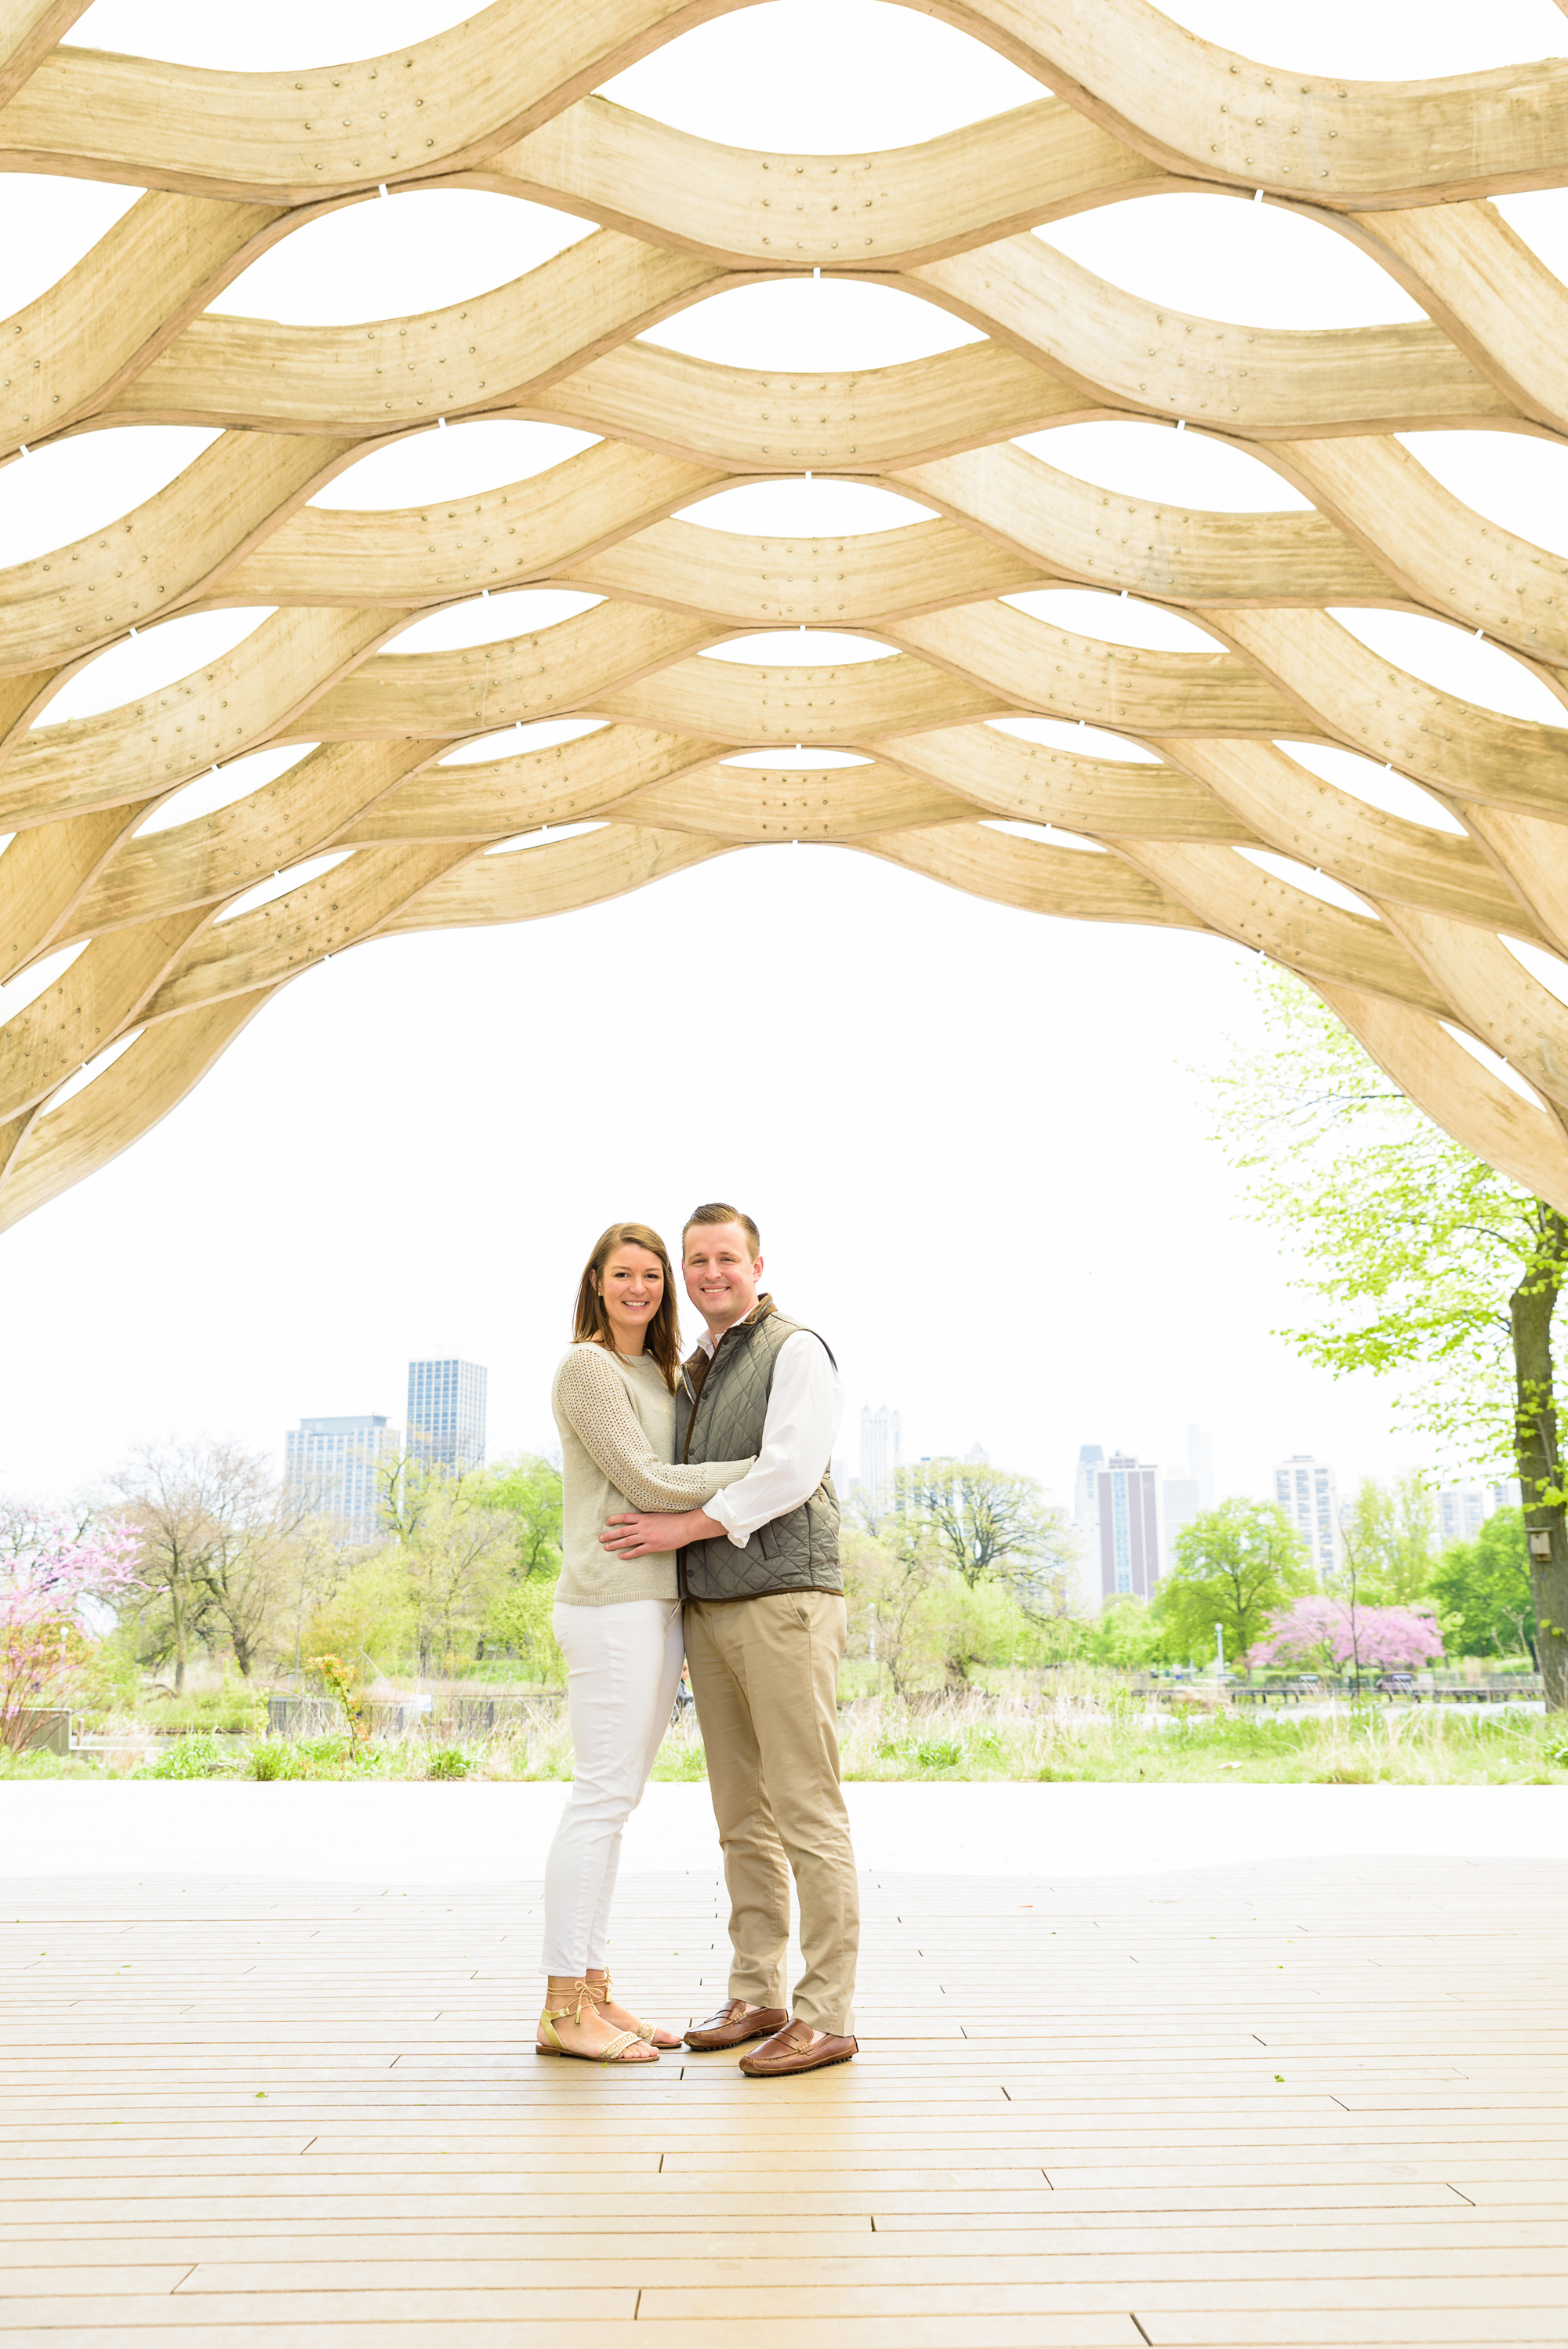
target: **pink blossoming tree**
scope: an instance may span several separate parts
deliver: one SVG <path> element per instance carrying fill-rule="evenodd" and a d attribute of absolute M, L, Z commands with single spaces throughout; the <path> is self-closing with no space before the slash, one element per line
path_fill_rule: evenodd
<path fill-rule="evenodd" d="M 1431 1610 L 1422 1607 L 1366 1607 L 1327 1597 L 1313 1596 L 1298 1599 L 1288 1611 L 1272 1617 L 1264 1638 L 1251 1649 L 1245 1661 L 1251 1665 L 1287 1662 L 1310 1663 L 1326 1657 L 1338 1666 L 1350 1666 L 1358 1677 L 1362 1670 L 1419 1668 L 1443 1656 L 1442 1640 Z"/>
<path fill-rule="evenodd" d="M 29 1734 L 28 1716 L 36 1707 L 68 1701 L 89 1660 L 93 1636 L 86 1601 L 109 1601 L 134 1586 L 139 1537 L 125 1524 L 88 1531 L 22 1506 L 0 1509 L 0 1749 L 18 1750 Z"/>

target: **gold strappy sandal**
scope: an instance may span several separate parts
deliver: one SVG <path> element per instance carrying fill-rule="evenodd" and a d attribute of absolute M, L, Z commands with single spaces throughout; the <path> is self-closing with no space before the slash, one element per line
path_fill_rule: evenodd
<path fill-rule="evenodd" d="M 661 2034 L 657 2026 L 638 2022 L 634 2035 L 657 2051 L 674 2052 L 684 2044 L 679 2038 L 667 2033 Z M 588 1996 L 596 2008 L 614 2002 L 611 1977 L 607 1974 L 599 1982 L 586 1981 L 584 1986 Z"/>
<path fill-rule="evenodd" d="M 539 2018 L 539 2027 L 552 2044 L 547 2044 L 536 2038 L 535 2054 L 600 2064 L 627 2063 L 627 2051 L 639 2043 L 640 2033 L 624 2030 L 616 2033 L 599 2051 L 582 2051 L 566 2048 L 555 2028 L 556 2022 L 571 2017 L 581 2026 L 583 2007 L 585 2003 L 596 2009 L 597 2002 L 593 1995 L 593 1986 L 582 1980 L 574 1984 L 575 1996 L 569 2003 L 543 2009 Z M 650 2055 L 629 2059 L 637 2063 L 658 2060 L 657 2051 L 650 2051 Z"/>

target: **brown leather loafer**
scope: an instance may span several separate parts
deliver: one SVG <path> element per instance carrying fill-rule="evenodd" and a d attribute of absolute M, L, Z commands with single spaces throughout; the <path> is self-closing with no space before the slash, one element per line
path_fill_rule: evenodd
<path fill-rule="evenodd" d="M 741 2057 L 739 2069 L 752 2077 L 791 2075 L 844 2063 L 858 2054 L 858 2041 L 853 2037 L 829 2034 L 813 2041 L 810 2026 L 791 2021 L 764 2045 Z"/>
<path fill-rule="evenodd" d="M 790 2019 L 783 2009 L 760 2009 L 747 2016 L 747 2001 L 731 1998 L 703 2023 L 687 2030 L 684 2035 L 686 2045 L 700 2052 L 732 2049 L 754 2039 L 768 2038 L 780 2031 Z"/>

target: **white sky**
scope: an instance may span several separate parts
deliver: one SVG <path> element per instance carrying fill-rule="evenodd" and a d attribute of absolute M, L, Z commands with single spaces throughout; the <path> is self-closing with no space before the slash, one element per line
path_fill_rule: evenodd
<path fill-rule="evenodd" d="M 1273 1236 L 1240 1218 L 1195 1069 L 1255 1032 L 1243 953 L 1199 936 L 1050 922 L 973 901 L 845 850 L 769 848 L 726 858 L 619 903 L 535 926 L 375 943 L 315 969 L 278 997 L 173 1116 L 117 1163 L 0 1239 L 8 1341 L 0 1364 L 0 1488 L 47 1497 L 91 1480 L 137 1436 L 210 1430 L 274 1449 L 301 1413 L 402 1412 L 407 1356 L 454 1348 L 490 1366 L 491 1453 L 551 1441 L 546 1392 L 583 1255 L 605 1221 L 645 1216 L 671 1236 L 696 1198 L 733 1196 L 762 1223 L 773 1291 L 833 1342 L 850 1401 L 841 1449 L 856 1466 L 861 1404 L 900 1406 L 909 1453 L 985 1446 L 1068 1494 L 1078 1444 L 1091 1440 L 1178 1462 L 1189 1419 L 1212 1429 L 1222 1488 L 1261 1490 L 1281 1453 L 1328 1455 L 1346 1482 L 1415 1461 L 1383 1387 L 1310 1373 L 1270 1331 L 1302 1312 Z M 1039 94 L 1020 71 L 943 23 L 873 0 L 772 0 L 696 30 L 606 87 L 621 102 L 729 143 L 835 151 L 919 140 Z M 1218 198 L 1142 198 L 1052 226 L 1049 241 L 1092 270 L 1181 308 L 1261 324 L 1356 325 L 1413 316 L 1408 297 L 1345 240 L 1284 212 Z M 222 310 L 325 322 L 402 314 L 507 281 L 587 232 L 550 210 L 464 191 L 358 205 L 288 239 L 219 300 Z M 1372 78 L 1450 74 L 1568 50 L 1568 26 L 1551 0 L 1184 0 L 1178 20 L 1274 64 Z M 74 42 L 253 71 L 366 54 L 426 35 L 468 12 L 424 0 L 276 0 L 263 12 L 163 0 L 96 0 Z M 749 367 L 880 365 L 974 339 L 960 321 L 891 289 L 805 283 L 731 292 L 670 319 L 649 339 Z M 0 471 L 0 562 L 16 562 L 129 510 L 192 460 L 210 434 L 143 427 L 88 436 Z M 1091 481 L 1193 505 L 1282 509 L 1302 502 L 1265 465 L 1190 432 L 1108 424 L 1034 437 L 1037 454 Z M 551 427 L 475 425 L 403 442 L 334 483 L 323 504 L 399 505 L 523 478 L 587 444 Z M 1480 432 L 1412 437 L 1415 453 L 1463 498 L 1542 543 L 1568 552 L 1568 456 L 1542 440 Z M 0 179 L 0 316 L 33 297 L 113 223 L 134 191 Z M 1387 656 L 1491 707 L 1548 716 L 1548 697 L 1516 662 L 1439 624 L 1361 611 L 1340 616 Z M 106 653 L 50 709 L 52 719 L 115 704 L 201 664 L 261 620 L 251 611 L 192 616 Z M 861 485 L 818 481 L 734 493 L 688 519 L 747 532 L 883 529 L 919 512 Z M 1070 626 L 1159 644 L 1187 631 L 1148 606 L 1051 597 Z M 1568 194 L 1507 198 L 1508 218 L 1555 268 L 1568 273 Z M 267 780 L 290 754 L 259 753 L 161 816 L 167 824 Z M 1429 822 L 1425 795 L 1348 761 L 1334 779 Z M 422 642 L 496 632 L 490 607 L 423 624 Z M 530 599 L 533 626 L 584 602 Z M 37 985 L 36 973 L 0 997 L 2 1017 Z"/>

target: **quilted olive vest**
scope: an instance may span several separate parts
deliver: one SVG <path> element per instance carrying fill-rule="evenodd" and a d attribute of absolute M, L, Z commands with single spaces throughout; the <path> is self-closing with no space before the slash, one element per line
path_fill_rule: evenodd
<path fill-rule="evenodd" d="M 676 1394 L 677 1456 L 684 1461 L 728 1460 L 759 1454 L 775 1363 L 783 1344 L 802 1327 L 785 1318 L 764 1295 L 752 1314 L 723 1333 L 711 1361 L 701 1348 L 686 1363 Z M 838 1554 L 839 1507 L 830 1475 L 825 1474 L 818 1488 L 802 1506 L 760 1526 L 741 1548 L 724 1537 L 687 1546 L 679 1554 L 682 1595 L 704 1600 L 728 1601 L 799 1589 L 843 1590 Z"/>

